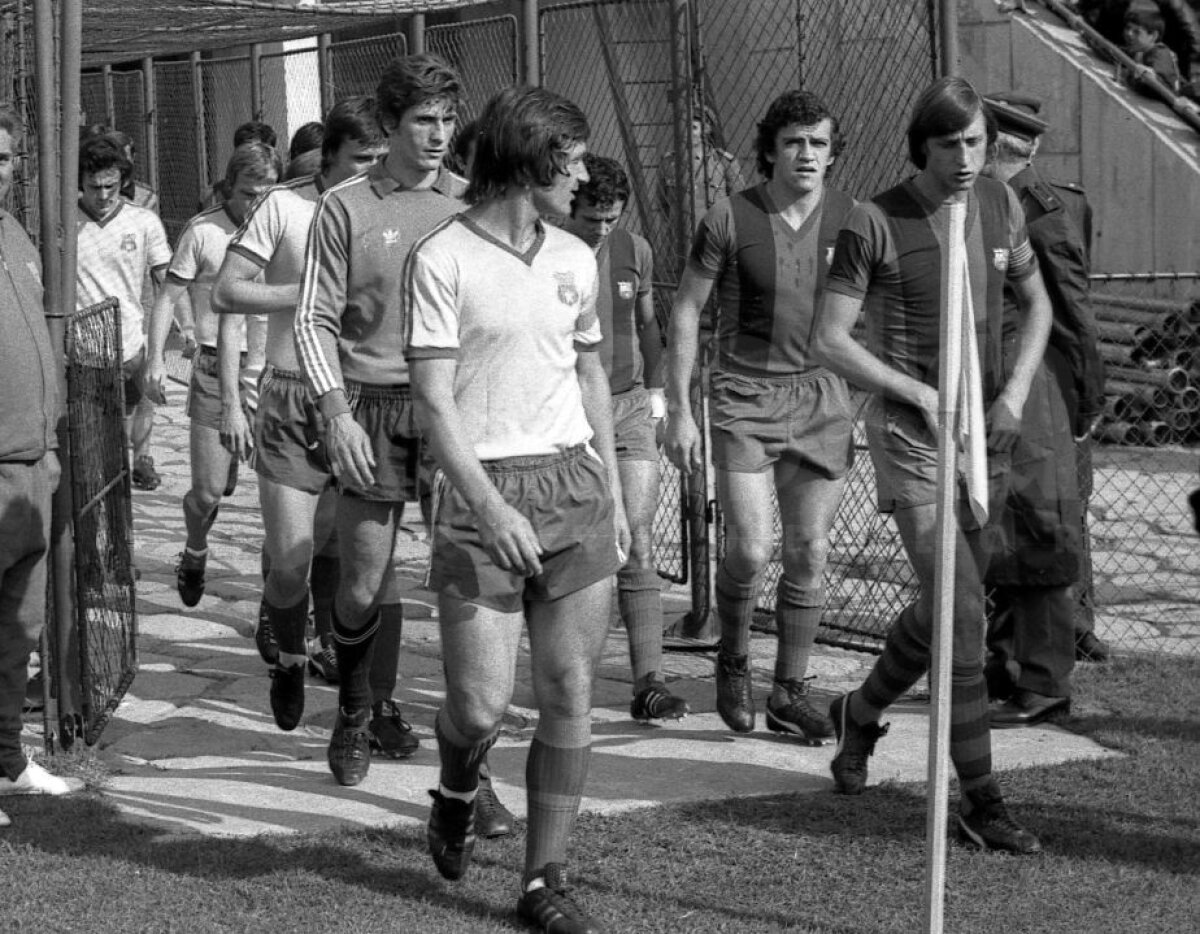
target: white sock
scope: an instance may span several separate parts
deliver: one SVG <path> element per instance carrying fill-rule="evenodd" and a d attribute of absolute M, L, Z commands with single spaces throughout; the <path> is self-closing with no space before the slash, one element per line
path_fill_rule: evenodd
<path fill-rule="evenodd" d="M 439 792 L 443 797 L 448 798 L 455 799 L 469 803 L 475 799 L 477 791 L 463 792 L 454 791 L 447 788 L 439 782 Z"/>

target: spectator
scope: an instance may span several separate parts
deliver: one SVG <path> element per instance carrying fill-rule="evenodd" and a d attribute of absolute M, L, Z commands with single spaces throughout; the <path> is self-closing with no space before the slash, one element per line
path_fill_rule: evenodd
<path fill-rule="evenodd" d="M 0 278 L 0 322 L 6 338 L 0 342 L 0 517 L 0 795 L 31 794 L 61 795 L 82 789 L 82 781 L 57 777 L 26 756 L 21 747 L 22 709 L 27 683 L 27 667 L 46 620 L 47 569 L 52 495 L 59 481 L 56 429 L 58 418 L 58 366 L 46 326 L 38 252 L 14 217 L 0 209 L 0 249 L 8 275 Z M 9 192 L 21 131 L 16 113 L 6 105 L 0 106 L 0 200 Z M 12 821 L 0 810 L 0 826 L 8 826 Z"/>
<path fill-rule="evenodd" d="M 692 216 L 693 224 L 698 225 L 708 211 L 718 200 L 731 196 L 745 187 L 745 181 L 737 157 L 719 146 L 716 134 L 716 114 L 710 107 L 697 103 L 694 108 L 691 129 L 692 146 L 690 163 Z M 676 155 L 674 150 L 667 150 L 662 156 L 659 167 L 659 204 L 665 218 L 669 219 L 678 207 L 675 174 Z"/>
<path fill-rule="evenodd" d="M 1163 18 L 1157 9 L 1149 7 L 1133 7 L 1126 13 L 1124 33 L 1124 50 L 1135 63 L 1135 69 L 1131 75 L 1126 69 L 1120 69 L 1118 74 L 1133 87 L 1143 93 L 1152 93 L 1152 89 L 1158 81 L 1173 93 L 1179 92 L 1180 78 L 1176 56 L 1161 40 L 1163 33 Z"/>
<path fill-rule="evenodd" d="M 325 129 L 323 123 L 314 121 L 303 125 L 294 133 L 289 146 L 288 163 L 285 175 L 287 181 L 317 174 L 321 171 L 322 155 L 322 145 Z"/>

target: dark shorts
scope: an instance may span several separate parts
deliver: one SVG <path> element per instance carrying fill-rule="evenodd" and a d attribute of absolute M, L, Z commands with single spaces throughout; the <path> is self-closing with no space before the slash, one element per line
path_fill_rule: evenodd
<path fill-rule="evenodd" d="M 192 422 L 219 432 L 221 425 L 222 406 L 219 382 L 219 366 L 216 348 L 201 345 L 193 358 L 185 412 Z M 244 406 L 244 391 L 240 386 L 239 391 Z M 244 364 L 245 355 L 241 357 Z"/>
<path fill-rule="evenodd" d="M 612 414 L 617 458 L 621 461 L 648 461 L 658 464 L 659 456 L 654 422 L 651 416 L 651 409 L 648 390 L 639 387 L 612 396 Z"/>
<path fill-rule="evenodd" d="M 713 374 L 710 407 L 713 465 L 722 470 L 745 473 L 763 473 L 784 458 L 828 479 L 843 478 L 853 461 L 852 435 L 854 415 L 845 381 L 826 370 L 817 370 L 809 373 L 777 377 L 753 377 L 720 371 Z"/>
<path fill-rule="evenodd" d="M 332 481 L 325 443 L 323 420 L 300 373 L 280 369 L 267 365 L 263 371 L 259 386 L 257 410 L 254 423 L 255 446 L 254 467 L 258 475 L 271 482 L 314 495 L 322 492 Z"/>
<path fill-rule="evenodd" d="M 483 467 L 503 498 L 529 520 L 543 548 L 541 574 L 530 578 L 498 568 L 482 544 L 475 516 L 459 493 L 439 474 L 436 483 L 433 543 L 431 551 L 430 586 L 443 595 L 508 613 L 521 611 L 525 600 L 547 602 L 572 594 L 616 573 L 622 563 L 615 538 L 613 501 L 603 463 L 591 450 L 582 445 L 559 454 L 484 462 Z"/>
<path fill-rule="evenodd" d="M 377 502 L 417 502 L 421 445 L 409 386 L 383 386 L 358 383 L 347 380 L 345 390 L 352 416 L 369 438 L 375 460 L 375 485 L 365 490 L 336 481 L 339 493 Z"/>
<path fill-rule="evenodd" d="M 903 508 L 932 505 L 937 502 L 937 479 L 938 457 L 937 440 L 916 408 L 902 403 L 883 400 L 875 396 L 867 406 L 866 433 L 875 474 L 879 512 L 890 513 Z M 993 521 L 1002 509 L 1008 491 L 1011 456 L 988 452 L 989 516 Z M 960 522 L 964 530 L 970 531 L 979 528 L 967 506 L 965 489 L 960 478 L 958 494 Z"/>
<path fill-rule="evenodd" d="M 142 371 L 145 359 L 146 351 L 144 345 L 135 356 L 123 362 L 122 367 L 122 376 L 124 381 L 125 413 L 126 417 L 131 416 L 143 397 L 142 380 Z"/>

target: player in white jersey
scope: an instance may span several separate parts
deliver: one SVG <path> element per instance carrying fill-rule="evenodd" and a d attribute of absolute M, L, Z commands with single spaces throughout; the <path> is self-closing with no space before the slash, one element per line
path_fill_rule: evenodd
<path fill-rule="evenodd" d="M 163 354 L 176 303 L 187 293 L 193 313 L 198 349 L 193 361 L 188 400 L 191 487 L 182 499 L 187 538 L 177 569 L 177 590 L 185 606 L 196 606 L 204 592 L 208 535 L 229 479 L 232 458 L 219 441 L 222 411 L 242 408 L 238 374 L 245 361 L 245 327 L 241 328 L 237 341 L 219 348 L 218 318 L 211 308 L 212 287 L 225 256 L 227 245 L 253 202 L 278 179 L 281 168 L 277 152 L 261 143 L 250 143 L 236 149 L 229 161 L 226 174 L 228 196 L 222 205 L 205 210 L 190 220 L 182 233 L 165 282 L 152 309 L 143 386 L 146 395 L 155 403 L 164 403 L 165 362 Z"/>
<path fill-rule="evenodd" d="M 502 90 L 485 108 L 467 196 L 470 209 L 445 221 L 411 250 L 406 269 L 406 348 L 418 417 L 437 465 L 430 584 L 437 591 L 447 696 L 434 724 L 442 767 L 426 834 L 432 858 L 442 876 L 458 880 L 468 869 L 475 840 L 479 771 L 514 688 L 520 634 L 527 625 L 538 722 L 526 765 L 528 825 L 519 915 L 542 931 L 585 932 L 598 930 L 566 892 L 565 852 L 587 774 L 591 742 L 591 690 L 611 610 L 612 579 L 630 545 L 614 448 L 610 389 L 597 349 L 602 336 L 596 314 L 597 268 L 591 249 L 576 237 L 542 222 L 541 217 L 569 215 L 575 188 L 588 178 L 583 162 L 589 125 L 576 105 L 539 87 Z"/>
<path fill-rule="evenodd" d="M 133 480 L 140 489 L 154 489 L 159 483 L 149 452 L 151 420 L 135 416 L 142 396 L 141 374 L 145 355 L 144 314 L 141 298 L 144 279 L 148 272 L 156 285 L 160 285 L 171 255 L 163 225 L 155 213 L 124 200 L 119 191 L 133 169 L 117 142 L 105 135 L 85 138 L 80 144 L 79 165 L 80 210 L 77 219 L 76 310 L 83 310 L 112 296 L 119 301 L 127 433 L 132 446 Z"/>

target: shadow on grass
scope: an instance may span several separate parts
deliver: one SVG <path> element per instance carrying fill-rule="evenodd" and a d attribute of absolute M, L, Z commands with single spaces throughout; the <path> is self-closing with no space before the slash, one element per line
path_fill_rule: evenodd
<path fill-rule="evenodd" d="M 268 891 L 286 877 L 301 872 L 347 888 L 366 890 L 391 899 L 412 900 L 440 910 L 488 922 L 490 928 L 512 922 L 516 914 L 499 908 L 470 887 L 444 885 L 428 857 L 423 828 L 328 832 L 317 835 L 263 835 L 256 837 L 209 837 L 175 834 L 128 821 L 114 807 L 92 796 L 73 798 L 7 800 L 4 805 L 15 821 L 3 834 L 6 848 L 28 847 L 56 857 L 140 865 L 159 873 L 225 883 L 257 881 Z M 477 875 L 498 869 L 511 878 L 514 852 L 487 843 L 477 848 L 472 869 Z"/>

